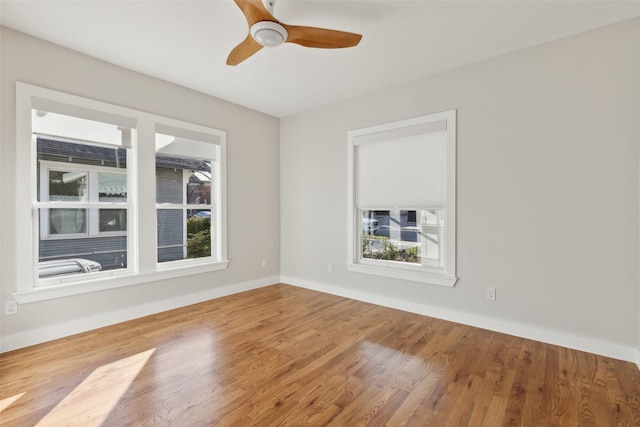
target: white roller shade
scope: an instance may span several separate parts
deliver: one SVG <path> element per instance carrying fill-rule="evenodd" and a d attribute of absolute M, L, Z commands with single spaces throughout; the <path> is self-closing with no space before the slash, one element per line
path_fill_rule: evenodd
<path fill-rule="evenodd" d="M 94 110 L 35 97 L 32 100 L 32 133 L 48 137 L 57 137 L 117 146 L 131 147 L 131 130 L 137 126 L 135 119 L 101 111 Z"/>
<path fill-rule="evenodd" d="M 361 208 L 371 208 L 391 206 L 418 207 L 434 207 L 445 206 L 447 202 L 447 143 L 446 120 L 377 133 L 355 138 L 356 194 L 356 205 Z"/>
<path fill-rule="evenodd" d="M 126 128 L 135 128 L 137 121 L 135 118 L 82 107 L 37 97 L 32 97 L 32 108 L 39 111 L 48 112 L 99 122 L 110 124 Z"/>
<path fill-rule="evenodd" d="M 175 156 L 211 160 L 216 160 L 218 145 L 211 143 L 194 140 L 156 133 L 156 153 Z"/>
<path fill-rule="evenodd" d="M 221 144 L 221 136 L 185 128 L 181 127 L 175 127 L 159 123 L 155 125 L 157 134 L 163 134 L 172 136 L 178 139 L 190 140 L 215 144 Z"/>

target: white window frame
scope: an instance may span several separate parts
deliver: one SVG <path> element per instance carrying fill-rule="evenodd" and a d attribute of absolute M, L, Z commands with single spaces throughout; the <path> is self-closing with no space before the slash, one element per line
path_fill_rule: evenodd
<path fill-rule="evenodd" d="M 226 175 L 226 132 L 136 110 L 18 82 L 16 86 L 16 160 L 18 167 L 29 179 L 16 179 L 16 248 L 18 263 L 16 270 L 17 288 L 13 295 L 20 304 L 120 287 L 225 269 L 229 262 L 227 258 Z M 64 106 L 60 113 L 101 121 L 101 117 L 123 118 L 127 126 L 135 129 L 137 138 L 129 151 L 127 172 L 128 180 L 127 222 L 128 232 L 127 250 L 128 258 L 127 267 L 123 269 L 40 279 L 38 275 L 38 258 L 39 238 L 38 234 L 37 167 L 36 139 L 32 133 L 32 108 L 36 102 L 40 105 Z M 216 243 L 218 248 L 217 256 L 197 263 L 185 262 L 159 268 L 156 261 L 157 246 L 155 174 L 155 128 L 163 125 L 207 135 L 217 146 L 220 154 L 216 182 L 218 195 L 216 220 L 218 230 Z"/>
<path fill-rule="evenodd" d="M 442 112 L 355 130 L 348 132 L 348 158 L 347 243 L 347 267 L 348 271 L 382 276 L 443 286 L 453 287 L 457 281 L 456 272 L 456 110 Z M 446 156 L 446 206 L 357 206 L 356 200 L 357 186 L 357 162 L 356 149 L 362 137 L 369 135 L 443 121 L 446 122 L 447 151 Z M 372 210 L 417 210 L 418 209 L 445 209 L 444 250 L 444 268 L 440 269 L 418 264 L 414 265 L 410 263 L 362 258 L 361 253 L 362 248 L 361 241 L 362 228 L 359 209 Z"/>
<path fill-rule="evenodd" d="M 104 202 L 98 202 L 98 174 L 102 173 L 114 175 L 127 175 L 126 169 L 120 169 L 84 164 L 58 162 L 49 160 L 40 160 L 40 202 L 39 206 L 43 209 L 40 213 L 40 229 L 42 234 L 42 238 L 47 240 L 89 238 L 113 236 L 124 236 L 128 233 L 125 231 L 119 231 L 101 232 L 99 229 L 99 209 L 103 208 L 130 209 L 129 202 L 114 203 Z M 49 212 L 49 208 L 59 207 L 56 203 L 49 201 L 49 185 L 48 172 L 51 170 L 57 171 L 61 170 L 73 172 L 86 172 L 88 176 L 89 188 L 88 202 L 77 202 L 83 205 L 87 212 L 87 225 L 85 233 L 62 234 L 50 234 Z M 92 207 L 96 204 L 100 204 L 100 208 Z"/>

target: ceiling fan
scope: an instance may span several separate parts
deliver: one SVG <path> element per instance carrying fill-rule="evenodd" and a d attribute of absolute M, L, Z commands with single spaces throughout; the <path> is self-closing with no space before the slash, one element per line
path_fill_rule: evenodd
<path fill-rule="evenodd" d="M 358 34 L 328 29 L 303 26 L 294 26 L 285 24 L 274 18 L 273 13 L 276 0 L 234 0 L 246 17 L 249 27 L 249 33 L 245 39 L 231 51 L 227 59 L 227 65 L 235 66 L 250 57 L 264 47 L 276 47 L 286 42 L 298 44 L 305 47 L 322 48 L 342 48 L 355 46 L 360 42 L 362 35 Z"/>

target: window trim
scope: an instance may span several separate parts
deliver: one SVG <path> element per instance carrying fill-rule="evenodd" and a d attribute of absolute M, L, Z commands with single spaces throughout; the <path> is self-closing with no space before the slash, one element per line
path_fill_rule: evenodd
<path fill-rule="evenodd" d="M 26 303 L 178 277 L 226 269 L 229 263 L 227 258 L 226 135 L 224 131 L 65 93 L 23 83 L 16 82 L 16 162 L 30 179 L 16 180 L 16 217 L 15 238 L 18 263 L 16 270 L 16 290 L 13 294 L 19 303 Z M 79 276 L 61 276 L 45 280 L 39 279 L 37 257 L 39 237 L 36 232 L 38 219 L 37 210 L 37 167 L 36 146 L 32 135 L 31 110 L 44 105 L 60 106 L 67 109 L 61 113 L 83 117 L 90 113 L 99 119 L 112 124 L 120 124 L 137 130 L 137 141 L 130 150 L 131 156 L 127 170 L 128 178 L 128 237 L 127 248 L 129 259 L 126 269 L 91 273 L 91 278 Z M 157 240 L 156 220 L 148 220 L 155 216 L 155 128 L 167 126 L 206 136 L 219 147 L 217 191 L 217 259 L 204 262 L 197 260 L 159 269 L 156 262 Z"/>
<path fill-rule="evenodd" d="M 456 272 L 456 116 L 456 109 L 349 131 L 347 135 L 347 169 L 348 173 L 347 204 L 347 261 L 346 266 L 349 271 L 449 287 L 453 287 L 457 281 Z M 382 206 L 370 207 L 356 206 L 357 177 L 356 148 L 359 144 L 357 139 L 363 136 L 437 122 L 446 120 L 447 150 L 447 181 L 446 185 L 447 201 L 446 206 L 441 207 L 417 206 Z M 405 210 L 413 210 L 433 208 L 445 208 L 445 250 L 444 269 L 439 269 L 407 263 L 361 258 L 360 236 L 361 229 L 359 208 L 374 210 L 386 210 L 387 208 Z"/>

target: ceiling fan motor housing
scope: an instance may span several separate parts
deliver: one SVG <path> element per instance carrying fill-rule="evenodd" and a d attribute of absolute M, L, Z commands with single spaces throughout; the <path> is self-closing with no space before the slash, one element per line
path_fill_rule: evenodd
<path fill-rule="evenodd" d="M 250 31 L 252 36 L 256 42 L 265 47 L 277 47 L 286 41 L 288 36 L 287 30 L 281 25 L 275 22 L 269 21 L 260 21 L 252 25 Z"/>

